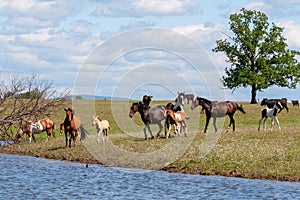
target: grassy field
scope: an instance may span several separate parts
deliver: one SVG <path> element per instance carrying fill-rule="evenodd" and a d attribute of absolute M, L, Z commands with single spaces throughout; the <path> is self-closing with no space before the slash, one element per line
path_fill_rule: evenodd
<path fill-rule="evenodd" d="M 130 102 L 120 101 L 106 101 L 81 101 L 76 110 L 83 120 L 85 129 L 90 133 L 87 141 L 78 141 L 75 148 L 65 148 L 64 135 L 57 134 L 57 137 L 45 143 L 46 133 L 39 135 L 36 143 L 29 144 L 25 143 L 12 145 L 0 148 L 0 152 L 44 157 L 54 159 L 75 161 L 87 163 L 97 163 L 111 166 L 138 167 L 150 169 L 161 169 L 166 171 L 207 175 L 217 175 L 250 178 L 255 179 L 266 179 L 292 181 L 300 181 L 300 108 L 289 105 L 289 114 L 284 110 L 278 115 L 282 130 L 278 130 L 276 123 L 271 133 L 270 129 L 271 120 L 267 120 L 267 131 L 257 131 L 262 107 L 258 105 L 252 105 L 242 101 L 246 116 L 240 112 L 235 113 L 236 131 L 230 130 L 226 133 L 226 128 L 229 122 L 228 117 L 217 120 L 219 129 L 225 129 L 214 134 L 211 120 L 208 132 L 204 135 L 205 114 L 200 114 L 200 107 L 192 111 L 187 104 L 185 110 L 189 116 L 188 125 L 188 137 L 180 136 L 174 136 L 170 139 L 166 140 L 163 132 L 160 139 L 144 140 L 141 121 L 138 112 L 132 120 L 128 116 Z M 108 143 L 96 144 L 96 128 L 91 126 L 92 115 L 96 112 L 101 118 L 110 120 L 111 128 Z M 58 124 L 62 122 L 65 116 L 63 109 L 51 118 Z M 168 103 L 166 101 L 153 101 L 151 105 Z M 153 132 L 156 133 L 156 126 L 152 125 Z"/>

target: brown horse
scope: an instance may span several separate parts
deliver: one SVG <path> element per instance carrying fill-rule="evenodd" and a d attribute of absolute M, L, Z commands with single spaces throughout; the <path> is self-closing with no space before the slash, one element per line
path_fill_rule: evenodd
<path fill-rule="evenodd" d="M 29 137 L 29 142 L 33 141 L 31 140 L 33 139 L 35 143 L 36 141 L 34 134 L 38 134 L 43 132 L 46 131 L 47 135 L 47 142 L 52 132 L 53 138 L 56 135 L 55 124 L 52 120 L 45 118 L 47 119 L 43 119 L 39 120 L 36 122 L 29 121 L 20 128 L 19 132 L 16 136 L 16 140 L 18 141 L 21 140 L 21 139 L 25 132 Z"/>
<path fill-rule="evenodd" d="M 187 99 L 187 103 L 188 105 L 190 101 L 193 102 L 194 100 L 194 94 L 185 94 L 185 99 Z"/>
<path fill-rule="evenodd" d="M 65 109 L 66 115 L 63 125 L 63 129 L 65 133 L 66 147 L 68 146 L 68 132 L 70 136 L 69 141 L 69 147 L 71 147 L 71 142 L 73 139 L 74 147 L 75 145 L 76 139 L 79 134 L 80 134 L 80 139 L 84 139 L 86 137 L 85 132 L 85 130 L 83 129 L 81 120 L 79 116 L 75 115 L 74 116 L 74 111 L 71 108 Z M 61 129 L 62 131 L 62 126 Z"/>
<path fill-rule="evenodd" d="M 191 109 L 193 109 L 198 106 L 203 106 L 201 107 L 205 109 L 206 117 L 206 123 L 204 131 L 204 133 L 206 133 L 208 124 L 211 117 L 213 118 L 213 123 L 215 130 L 216 133 L 217 131 L 216 122 L 216 118 L 221 118 L 226 116 L 227 115 L 229 116 L 230 120 L 229 127 L 228 125 L 227 132 L 230 127 L 232 123 L 233 127 L 233 131 L 235 131 L 235 121 L 233 117 L 237 109 L 238 110 L 245 114 L 246 114 L 242 106 L 234 102 L 230 101 L 219 102 L 215 101 L 210 101 L 204 98 L 198 97 L 197 96 L 191 107 Z"/>

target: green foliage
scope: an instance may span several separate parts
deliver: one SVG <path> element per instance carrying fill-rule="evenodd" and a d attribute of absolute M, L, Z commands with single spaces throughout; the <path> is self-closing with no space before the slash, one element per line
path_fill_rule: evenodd
<path fill-rule="evenodd" d="M 223 52 L 227 57 L 226 62 L 231 63 L 231 66 L 225 68 L 225 74 L 222 78 L 223 85 L 231 89 L 252 86 L 252 102 L 256 97 L 256 91 L 260 91 L 274 85 L 281 87 L 295 88 L 300 81 L 300 65 L 295 57 L 300 54 L 300 51 L 291 50 L 287 49 L 286 39 L 282 36 L 283 28 L 276 26 L 273 22 L 270 26 L 268 18 L 263 12 L 247 10 L 243 8 L 240 13 L 231 14 L 229 24 L 234 36 L 227 39 L 216 40 L 217 47 L 212 50 L 215 52 Z"/>

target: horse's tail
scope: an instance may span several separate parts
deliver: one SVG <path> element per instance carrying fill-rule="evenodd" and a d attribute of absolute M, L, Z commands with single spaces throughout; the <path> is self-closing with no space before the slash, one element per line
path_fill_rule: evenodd
<path fill-rule="evenodd" d="M 236 104 L 238 110 L 245 114 L 246 114 L 245 110 L 243 109 L 242 105 Z"/>
<path fill-rule="evenodd" d="M 82 127 L 84 126 L 81 126 L 80 129 L 80 140 L 84 140 L 88 138 L 87 130 Z"/>

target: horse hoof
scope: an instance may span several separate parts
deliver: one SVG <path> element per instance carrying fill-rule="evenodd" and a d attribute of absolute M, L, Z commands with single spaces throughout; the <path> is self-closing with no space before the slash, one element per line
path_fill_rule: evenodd
<path fill-rule="evenodd" d="M 154 136 L 152 136 L 151 139 L 154 139 Z"/>

